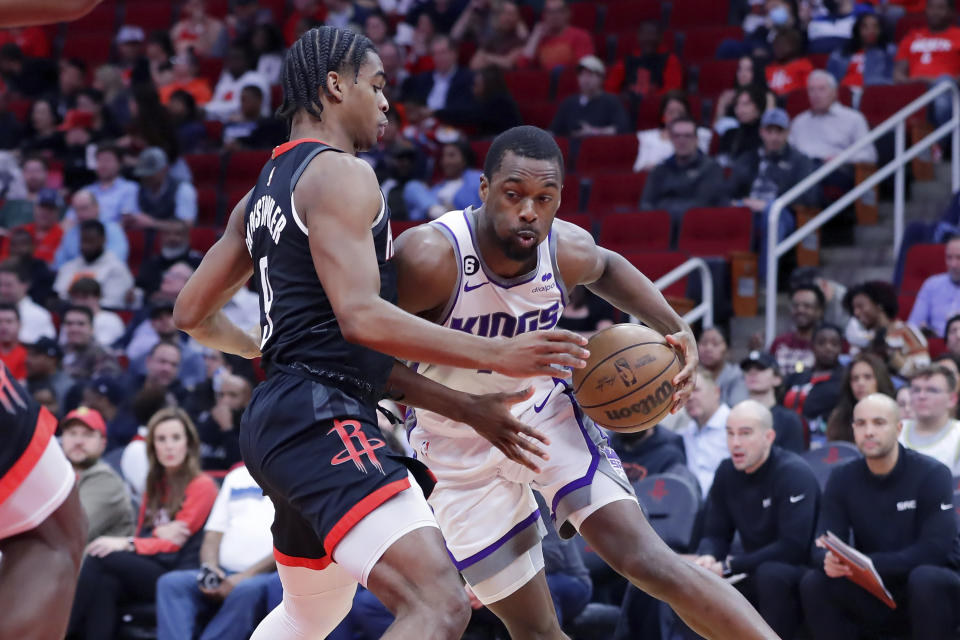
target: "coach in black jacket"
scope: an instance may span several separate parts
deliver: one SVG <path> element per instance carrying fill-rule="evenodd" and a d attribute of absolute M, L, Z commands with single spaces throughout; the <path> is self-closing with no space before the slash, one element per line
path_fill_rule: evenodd
<path fill-rule="evenodd" d="M 703 536 L 699 545 L 696 563 L 722 576 L 741 574 L 748 576 L 736 585 L 780 636 L 787 637 L 785 632 L 796 627 L 799 616 L 795 586 L 804 570 L 815 526 L 820 495 L 818 483 L 807 463 L 795 453 L 773 446 L 775 434 L 771 412 L 756 400 L 744 400 L 732 409 L 727 420 L 727 441 L 731 456 L 719 465 L 707 501 Z M 734 533 L 739 533 L 743 550 L 730 555 Z"/>
<path fill-rule="evenodd" d="M 895 611 L 845 577 L 850 570 L 831 553 L 817 548 L 813 557 L 818 568 L 808 571 L 801 583 L 801 597 L 807 623 L 815 640 L 857 638 L 864 630 L 891 636 L 908 630 L 914 640 L 950 640 L 960 620 L 960 573 L 960 541 L 953 509 L 951 471 L 942 463 L 899 445 L 900 422 L 897 403 L 885 395 L 873 394 L 861 400 L 854 409 L 853 438 L 864 457 L 834 469 L 825 489 L 818 533 L 831 531 L 845 541 L 852 534 L 856 548 L 869 557 L 899 607 Z"/>

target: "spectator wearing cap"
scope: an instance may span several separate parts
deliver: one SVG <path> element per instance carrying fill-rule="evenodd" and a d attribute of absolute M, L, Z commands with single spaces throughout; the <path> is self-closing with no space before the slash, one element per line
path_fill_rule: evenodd
<path fill-rule="evenodd" d="M 577 73 L 578 94 L 567 97 L 561 102 L 550 126 L 550 130 L 557 135 L 587 136 L 592 135 L 607 135 L 627 132 L 630 128 L 626 111 L 616 96 L 603 90 L 603 85 L 605 74 L 605 66 L 597 56 L 589 55 L 578 60 Z"/>
<path fill-rule="evenodd" d="M 35 342 L 42 337 L 54 338 L 56 333 L 50 312 L 33 301 L 27 294 L 31 284 L 30 275 L 18 264 L 5 262 L 0 265 L 0 303 L 15 305 L 20 321 L 19 339 L 22 343 L 27 344 Z"/>
<path fill-rule="evenodd" d="M 140 179 L 137 198 L 138 210 L 129 216 L 131 222 L 142 229 L 151 230 L 163 230 L 179 226 L 173 220 L 182 221 L 192 226 L 197 216 L 197 193 L 193 185 L 186 181 L 178 180 L 170 176 L 168 159 L 164 150 L 159 147 L 150 147 L 141 152 L 133 173 Z"/>
<path fill-rule="evenodd" d="M 15 305 L 7 303 L 0 303 L 0 362 L 4 363 L 16 379 L 23 380 L 27 377 L 26 361 L 27 357 L 27 351 L 18 339 L 21 323 L 19 313 Z"/>
<path fill-rule="evenodd" d="M 85 188 L 97 199 L 100 220 L 105 223 L 120 223 L 125 215 L 133 213 L 137 210 L 136 202 L 138 184 L 120 176 L 122 164 L 120 152 L 117 147 L 103 144 L 96 149 L 95 161 L 96 181 Z M 67 218 L 71 220 L 76 216 L 72 209 L 67 212 Z"/>
<path fill-rule="evenodd" d="M 23 227 L 30 233 L 34 241 L 34 257 L 43 261 L 48 265 L 52 265 L 54 261 L 56 252 L 60 245 L 64 235 L 63 228 L 59 225 L 62 202 L 56 189 L 44 188 L 37 193 L 34 205 L 34 220 Z M 40 163 L 32 159 L 30 163 Z"/>
<path fill-rule="evenodd" d="M 902 378 L 909 378 L 916 372 L 931 365 L 926 340 L 920 331 L 896 318 L 899 308 L 896 290 L 891 284 L 881 281 L 868 281 L 855 286 L 848 290 L 844 298 L 844 305 L 853 317 L 848 325 L 847 333 L 857 337 L 859 342 L 851 343 L 852 351 L 856 352 L 861 350 L 875 354 L 887 364 L 891 373 Z"/>
<path fill-rule="evenodd" d="M 822 70 L 814 70 L 809 75 L 806 82 L 810 108 L 796 117 L 790 130 L 789 140 L 791 145 L 805 155 L 821 163 L 831 160 L 868 134 L 869 128 L 865 118 L 859 111 L 845 106 L 837 100 L 837 81 L 831 74 Z M 853 163 L 876 163 L 877 155 L 873 144 L 868 144 L 849 159 L 850 164 L 839 176 L 835 175 L 834 182 L 849 188 L 853 186 Z"/>
<path fill-rule="evenodd" d="M 137 435 L 139 424 L 128 407 L 126 401 L 127 394 L 124 386 L 117 377 L 107 375 L 102 375 L 92 379 L 82 390 L 82 404 L 98 411 L 103 418 L 107 426 L 107 451 L 126 445 Z"/>
<path fill-rule="evenodd" d="M 758 403 L 770 411 L 775 437 L 775 444 L 785 450 L 801 453 L 806 450 L 806 445 L 802 422 L 797 414 L 778 404 L 776 394 L 783 381 L 777 362 L 772 355 L 765 351 L 753 350 L 740 364 L 750 399 Z"/>
<path fill-rule="evenodd" d="M 537 66 L 543 69 L 551 70 L 559 66 L 572 66 L 585 56 L 595 54 L 593 39 L 590 33 L 583 29 L 570 25 L 570 11 L 565 0 L 546 0 L 543 5 L 540 21 L 534 26 L 519 61 L 520 66 Z"/>
<path fill-rule="evenodd" d="M 89 160 L 91 152 L 95 150 L 93 133 L 94 117 L 91 113 L 77 109 L 70 109 L 57 129 L 63 134 L 64 150 L 57 154 L 63 165 L 63 184 L 69 190 L 76 190 L 88 184 L 97 177 L 90 164 Z"/>
<path fill-rule="evenodd" d="M 115 38 L 117 53 L 117 62 L 119 67 L 125 72 L 130 73 L 139 60 L 144 56 L 145 48 L 146 36 L 143 29 L 139 26 L 126 24 L 120 27 Z"/>
<path fill-rule="evenodd" d="M 136 286 L 142 290 L 144 299 L 150 300 L 161 285 L 165 272 L 176 264 L 182 262 L 192 270 L 197 268 L 204 256 L 190 247 L 190 228 L 187 222 L 177 218 L 170 221 L 159 233 L 159 250 L 156 255 L 148 258 L 141 265 L 136 278 Z"/>
<path fill-rule="evenodd" d="M 113 252 L 106 248 L 106 228 L 100 220 L 85 220 L 80 225 L 80 255 L 60 266 L 54 285 L 54 290 L 63 299 L 67 299 L 69 289 L 73 282 L 82 277 L 91 277 L 100 284 L 102 291 L 102 304 L 107 307 L 123 308 L 128 293 L 134 286 L 133 277 L 126 263 L 116 256 Z"/>
<path fill-rule="evenodd" d="M 99 203 L 97 197 L 89 189 L 82 189 L 73 194 L 70 211 L 75 215 L 75 220 L 65 220 L 65 230 L 59 247 L 56 252 L 54 259 L 54 266 L 57 270 L 69 261 L 74 259 L 81 255 L 80 245 L 81 237 L 79 225 L 86 221 L 99 219 Z M 118 222 L 104 222 L 100 220 L 104 224 L 106 249 L 122 261 L 126 261 L 130 249 L 125 233 Z"/>
<path fill-rule="evenodd" d="M 730 407 L 748 398 L 748 391 L 745 385 L 743 371 L 735 364 L 727 361 L 728 344 L 724 334 L 718 329 L 714 327 L 703 330 L 698 341 L 698 349 L 701 365 L 711 372 L 721 393 L 721 400 Z"/>
<path fill-rule="evenodd" d="M 472 91 L 473 79 L 473 71 L 457 66 L 457 48 L 449 36 L 441 34 L 434 37 L 430 43 L 430 49 L 434 64 L 434 70 L 412 76 L 404 83 L 403 90 L 404 98 L 416 98 L 422 100 L 429 110 L 441 117 L 443 112 L 469 111 L 473 106 L 474 99 Z"/>
<path fill-rule="evenodd" d="M 146 348 L 148 352 L 157 344 L 164 342 L 175 344 L 181 352 L 178 367 L 178 378 L 184 387 L 191 387 L 205 379 L 205 366 L 201 349 L 187 334 L 178 330 L 173 321 L 173 304 L 169 302 L 159 302 L 151 306 L 149 317 L 149 325 L 153 338 L 152 344 L 145 339 L 145 334 L 141 334 L 137 346 Z M 129 372 L 135 375 L 147 374 L 149 356 L 145 353 L 137 354 L 128 349 L 127 353 L 130 359 Z"/>
<path fill-rule="evenodd" d="M 946 272 L 930 276 L 924 282 L 916 298 L 908 320 L 910 325 L 929 330 L 938 335 L 944 335 L 947 319 L 960 312 L 960 236 L 955 236 L 948 239 L 945 245 Z"/>
<path fill-rule="evenodd" d="M 260 73 L 254 70 L 254 63 L 252 51 L 242 43 L 234 42 L 230 47 L 225 58 L 224 68 L 214 90 L 213 97 L 205 106 L 206 118 L 228 122 L 240 113 L 240 98 L 243 87 L 253 85 L 258 86 L 265 97 L 271 95 L 268 79 Z M 269 103 L 264 100 L 262 116 L 270 115 Z"/>
<path fill-rule="evenodd" d="M 54 275 L 47 263 L 40 259 L 35 257 L 35 245 L 33 236 L 27 229 L 21 226 L 10 231 L 7 246 L 9 250 L 9 262 L 16 265 L 29 275 L 31 285 L 28 291 L 28 296 L 34 300 L 44 305 L 48 304 L 53 296 L 53 289 Z"/>
<path fill-rule="evenodd" d="M 102 416 L 95 410 L 83 405 L 67 414 L 60 423 L 61 443 L 64 452 L 77 474 L 77 485 L 81 505 L 88 522 L 88 542 L 102 536 L 129 536 L 133 534 L 135 524 L 133 507 L 124 482 L 120 477 L 101 457 L 105 451 L 107 440 L 107 428 Z"/>
<path fill-rule="evenodd" d="M 814 360 L 811 342 L 814 328 L 822 322 L 825 304 L 824 293 L 814 283 L 799 283 L 792 288 L 790 294 L 790 312 L 794 330 L 777 336 L 770 345 L 769 351 L 776 359 L 782 373 L 787 376 L 791 374 L 812 367 Z"/>
<path fill-rule="evenodd" d="M 280 583 L 272 551 L 272 540 L 269 524 L 274 518 L 273 504 L 264 494 L 245 467 L 241 466 L 227 473 L 206 525 L 200 555 L 200 563 L 221 578 L 221 583 L 215 589 L 198 583 L 196 570 L 173 571 L 160 577 L 157 584 L 157 640 L 178 640 L 196 637 L 198 630 L 200 640 L 216 640 L 248 637 L 266 612 L 266 591 L 271 583 Z"/>
<path fill-rule="evenodd" d="M 93 333 L 95 341 L 102 347 L 109 348 L 122 337 L 125 331 L 124 323 L 118 314 L 101 308 L 100 303 L 102 292 L 99 284 L 94 278 L 77 278 L 69 288 L 68 293 L 70 304 L 89 308 L 93 316 Z"/>
<path fill-rule="evenodd" d="M 689 117 L 682 116 L 673 120 L 667 127 L 674 150 L 674 154 L 656 166 L 651 172 L 646 182 L 641 200 L 641 209 L 665 209 L 670 213 L 672 222 L 672 237 L 677 238 L 684 213 L 692 207 L 720 206 L 725 200 L 723 192 L 723 171 L 717 163 L 698 148 L 697 124 Z"/>
<path fill-rule="evenodd" d="M 730 407 L 722 402 L 719 389 L 713 376 L 709 371 L 702 367 L 698 371 L 695 385 L 686 405 L 689 422 L 678 431 L 683 438 L 688 467 L 696 477 L 703 495 L 708 495 L 718 464 L 729 456 L 726 444 L 725 429 Z"/>
<path fill-rule="evenodd" d="M 65 372 L 61 365 L 63 354 L 62 350 L 55 340 L 45 337 L 32 344 L 26 346 L 27 350 L 26 361 L 26 381 L 28 390 L 33 393 L 44 387 L 48 387 L 53 391 L 56 408 L 55 415 L 62 415 L 64 402 L 76 381 Z"/>
<path fill-rule="evenodd" d="M 809 158 L 787 143 L 790 126 L 788 114 L 783 109 L 775 108 L 763 112 L 760 123 L 761 147 L 744 152 L 734 159 L 731 179 L 727 181 L 728 194 L 734 205 L 748 206 L 754 213 L 754 224 L 759 242 L 761 271 L 766 263 L 767 235 L 767 212 L 774 201 L 814 171 L 814 164 Z M 781 212 L 777 236 L 779 242 L 795 229 L 795 221 L 791 210 Z M 797 202 L 812 206 L 817 204 L 817 193 L 814 188 L 804 193 Z"/>
<path fill-rule="evenodd" d="M 262 116 L 262 108 L 265 100 L 269 100 L 256 85 L 245 85 L 241 91 L 240 108 L 240 115 L 238 119 L 225 124 L 223 131 L 223 140 L 227 148 L 231 150 L 248 149 L 270 149 L 286 141 L 286 124 L 273 116 Z"/>
<path fill-rule="evenodd" d="M 842 348 L 842 332 L 837 326 L 826 324 L 822 324 L 814 330 L 811 344 L 814 358 L 814 365 L 799 372 L 789 375 L 785 381 L 786 391 L 783 401 L 785 407 L 794 411 L 806 421 L 810 434 L 810 443 L 812 448 L 822 445 L 826 439 L 826 425 L 830 414 L 840 399 L 845 369 L 838 361 Z"/>
<path fill-rule="evenodd" d="M 67 374 L 77 380 L 87 380 L 96 376 L 117 374 L 122 370 L 117 360 L 94 339 L 93 322 L 93 315 L 90 309 L 84 306 L 75 305 L 65 308 L 61 325 L 62 341 L 64 345 L 63 367 Z"/>

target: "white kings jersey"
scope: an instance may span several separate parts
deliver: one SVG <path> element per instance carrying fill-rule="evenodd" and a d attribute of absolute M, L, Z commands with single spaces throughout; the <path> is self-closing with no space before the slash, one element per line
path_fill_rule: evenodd
<path fill-rule="evenodd" d="M 510 279 L 499 277 L 485 264 L 476 244 L 476 211 L 469 209 L 449 212 L 430 223 L 451 242 L 458 265 L 457 286 L 442 313 L 440 322 L 443 326 L 480 336 L 509 338 L 524 332 L 555 328 L 568 297 L 556 264 L 556 233 L 552 231 L 537 247 L 537 264 L 530 272 Z M 536 403 L 544 400 L 559 380 L 569 376 L 568 370 L 557 368 L 556 379 L 546 376 L 524 379 L 509 377 L 499 373 L 428 364 L 418 364 L 413 368 L 421 374 L 450 388 L 474 394 L 518 391 L 529 386 L 535 389 L 530 399 L 513 406 L 512 411 L 517 417 Z M 476 437 L 476 432 L 472 428 L 435 413 L 417 409 L 415 426 L 437 434 L 458 437 Z"/>

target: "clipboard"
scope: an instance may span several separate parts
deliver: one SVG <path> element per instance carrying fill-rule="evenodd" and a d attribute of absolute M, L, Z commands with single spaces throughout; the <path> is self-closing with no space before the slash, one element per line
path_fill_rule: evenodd
<path fill-rule="evenodd" d="M 859 585 L 892 609 L 896 610 L 897 606 L 889 591 L 885 587 L 870 558 L 846 543 L 828 530 L 825 535 L 821 536 L 818 540 L 847 566 L 851 569 L 852 575 L 846 577 Z"/>

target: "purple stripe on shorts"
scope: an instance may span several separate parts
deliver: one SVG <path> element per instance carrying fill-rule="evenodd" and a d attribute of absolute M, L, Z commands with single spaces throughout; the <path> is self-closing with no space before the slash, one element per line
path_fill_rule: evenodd
<path fill-rule="evenodd" d="M 489 556 L 505 544 L 512 538 L 530 526 L 535 525 L 540 515 L 539 510 L 535 510 L 532 514 L 518 523 L 505 534 L 490 546 L 461 561 L 457 561 L 452 554 L 448 551 L 450 557 L 458 571 L 462 571 L 466 568 Z"/>
<path fill-rule="evenodd" d="M 576 490 L 591 484 L 599 463 L 600 456 L 591 438 L 580 417 L 580 411 L 574 399 L 569 394 L 568 397 L 573 405 L 574 412 L 578 425 L 590 451 L 592 460 L 587 472 L 584 476 L 573 481 L 562 487 L 554 496 L 551 506 L 551 512 L 555 514 L 558 505 L 562 498 Z"/>

